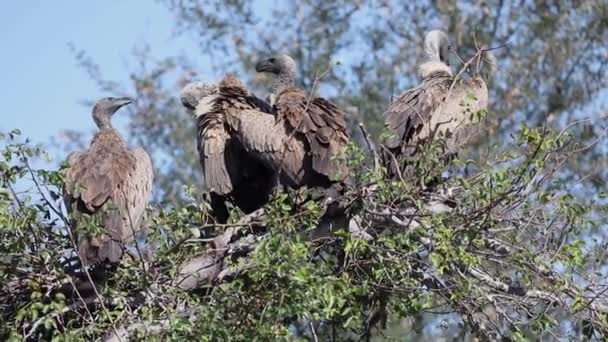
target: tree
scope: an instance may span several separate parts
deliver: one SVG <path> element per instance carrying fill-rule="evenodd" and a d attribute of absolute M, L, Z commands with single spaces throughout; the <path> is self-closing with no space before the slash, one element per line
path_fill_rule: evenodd
<path fill-rule="evenodd" d="M 148 337 L 179 339 L 197 336 L 204 339 L 263 340 L 292 336 L 312 340 L 357 340 L 378 337 L 420 336 L 420 329 L 389 329 L 390 324 L 415 320 L 426 323 L 428 334 L 487 340 L 604 336 L 607 331 L 608 298 L 605 294 L 604 243 L 593 239 L 605 225 L 606 203 L 581 204 L 569 191 L 570 184 L 558 175 L 568 159 L 580 151 L 567 131 L 552 133 L 525 128 L 511 144 L 511 152 L 493 155 L 486 163 L 467 162 L 476 170 L 471 176 L 453 176 L 436 189 L 425 187 L 425 179 L 436 179 L 444 172 L 442 141 L 429 144 L 419 157 L 414 178 L 404 181 L 387 179 L 382 169 L 373 166 L 368 155 L 353 144 L 348 153 L 354 183 L 337 203 L 348 211 L 347 224 L 338 223 L 329 230 L 323 219 L 332 202 L 313 200 L 305 191 L 276 193 L 270 204 L 250 215 L 238 216 L 228 225 L 209 223 L 207 203 L 192 199 L 180 209 L 155 208 L 149 212 L 147 244 L 139 246 L 140 257 L 125 260 L 103 283 L 91 282 L 87 276 L 69 271 L 65 261 L 76 245 L 66 229 L 70 224 L 60 208 L 62 171 L 33 170 L 30 162 L 43 152 L 19 141 L 16 131 L 4 136 L 1 213 L 2 231 L 1 323 L 3 337 L 11 339 L 92 339 L 102 337 L 111 340 Z M 28 177 L 34 184 L 30 199 L 17 195 L 14 184 Z M 461 167 L 465 164 L 457 160 L 452 166 Z"/>
<path fill-rule="evenodd" d="M 131 114 L 130 139 L 149 147 L 155 157 L 159 203 L 150 208 L 145 260 L 125 260 L 96 293 L 73 290 L 89 283 L 69 272 L 60 263 L 73 249 L 60 208 L 61 171 L 32 169 L 30 162 L 43 152 L 19 140 L 17 132 L 5 135 L 0 200 L 1 242 L 1 336 L 17 339 L 94 338 L 107 334 L 135 337 L 265 340 L 288 336 L 314 340 L 356 340 L 429 336 L 460 339 L 602 338 L 608 329 L 604 266 L 606 198 L 598 189 L 607 179 L 600 157 L 604 150 L 603 129 L 597 122 L 605 113 L 607 34 L 606 1 L 517 2 L 497 1 L 414 3 L 351 1 L 335 3 L 314 0 L 280 4 L 263 11 L 261 2 L 241 0 L 226 2 L 204 1 L 162 1 L 175 16 L 180 33 L 195 36 L 203 54 L 213 61 L 215 74 L 235 71 L 263 96 L 268 81 L 253 74 L 254 59 L 272 52 L 289 52 L 299 63 L 301 83 L 308 90 L 314 89 L 345 107 L 355 136 L 362 121 L 375 138 L 382 130 L 380 114 L 393 96 L 416 84 L 415 67 L 421 56 L 421 41 L 426 29 L 445 26 L 464 60 L 473 55 L 475 46 L 510 44 L 494 51 L 498 64 L 489 86 L 491 102 L 486 132 L 464 157 L 451 163 L 452 175 L 435 190 L 424 187 L 425 179 L 439 178 L 446 167 L 442 161 L 440 140 L 421 152 L 413 179 L 389 180 L 371 161 L 363 138 L 348 153 L 355 184 L 339 202 L 348 212 L 348 224 L 339 224 L 329 233 L 318 227 L 328 203 L 309 200 L 305 193 L 279 193 L 262 211 L 246 217 L 235 213 L 229 226 L 218 226 L 209 221 L 207 204 L 195 189 L 200 172 L 194 149 L 193 122 L 180 107 L 176 95 L 183 84 L 197 75 L 185 56 L 170 56 L 157 62 L 142 48 L 133 55 L 139 66 L 131 75 L 132 84 L 122 85 L 107 80 L 85 52 L 76 53 L 80 63 L 107 93 L 121 93 L 127 86 L 139 99 Z M 15 189 L 18 179 L 35 181 L 27 194 Z"/>

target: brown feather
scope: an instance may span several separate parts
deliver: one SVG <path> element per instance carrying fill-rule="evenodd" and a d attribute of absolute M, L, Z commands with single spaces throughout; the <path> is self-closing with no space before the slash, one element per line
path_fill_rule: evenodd
<path fill-rule="evenodd" d="M 221 82 L 211 97 L 205 102 L 196 107 L 195 112 L 197 119 L 197 141 L 200 159 L 204 175 L 206 187 L 214 194 L 212 204 L 216 218 L 220 221 L 227 220 L 228 212 L 223 200 L 229 200 L 246 213 L 252 212 L 265 204 L 274 185 L 274 172 L 259 161 L 249 155 L 235 136 L 238 130 L 236 119 L 241 111 L 253 109 L 271 111 L 270 106 L 262 100 L 249 93 L 237 77 L 228 75 Z"/>
<path fill-rule="evenodd" d="M 312 157 L 312 166 L 313 170 L 329 181 L 343 180 L 348 173 L 345 163 L 339 160 L 339 157 L 344 151 L 349 140 L 344 117 L 344 113 L 328 101 L 322 98 L 309 98 L 305 92 L 292 86 L 278 94 L 275 106 L 278 121 L 284 123 L 289 134 L 293 133 L 307 143 L 306 150 Z"/>
<path fill-rule="evenodd" d="M 416 146 L 427 141 L 432 137 L 442 137 L 446 139 L 447 152 L 454 153 L 469 140 L 467 135 L 471 133 L 470 129 L 478 123 L 473 114 L 487 107 L 487 89 L 485 83 L 479 77 L 469 81 L 457 81 L 450 91 L 454 79 L 448 72 L 438 71 L 427 76 L 418 87 L 406 91 L 391 103 L 383 115 L 385 119 L 385 126 L 391 135 L 385 140 L 384 144 L 394 156 L 411 155 L 416 152 Z M 389 158 L 386 163 L 392 164 Z"/>
<path fill-rule="evenodd" d="M 66 205 L 72 213 L 77 212 L 99 216 L 104 227 L 104 235 L 97 237 L 80 237 L 79 251 L 86 264 L 92 264 L 105 261 L 118 262 L 124 249 L 124 244 L 134 239 L 134 235 L 140 228 L 146 206 L 151 192 L 153 172 L 151 162 L 146 152 L 140 149 L 133 151 L 129 150 L 126 144 L 113 128 L 105 128 L 96 134 L 89 149 L 84 152 L 72 154 L 68 157 L 68 168 L 66 174 L 65 197 Z M 74 224 L 78 225 L 78 220 L 73 220 Z"/>

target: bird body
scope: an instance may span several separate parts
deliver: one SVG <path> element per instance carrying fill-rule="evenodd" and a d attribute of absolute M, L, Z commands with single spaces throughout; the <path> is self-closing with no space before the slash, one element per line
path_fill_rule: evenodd
<path fill-rule="evenodd" d="M 385 142 L 385 147 L 396 157 L 414 154 L 419 145 L 438 137 L 445 139 L 445 145 L 448 153 L 453 154 L 465 145 L 479 122 L 479 113 L 487 108 L 488 94 L 485 82 L 478 75 L 469 80 L 456 79 L 450 70 L 447 57 L 449 46 L 446 34 L 440 31 L 432 31 L 425 37 L 425 50 L 428 60 L 419 67 L 419 73 L 422 78 L 422 84 L 403 93 L 392 102 L 384 113 L 385 125 L 391 135 Z"/>
<path fill-rule="evenodd" d="M 236 136 L 239 129 L 235 120 L 240 112 L 249 110 L 264 111 L 271 111 L 270 107 L 262 100 L 249 93 L 235 76 L 228 75 L 219 84 L 205 84 L 198 82 L 192 83 L 183 88 L 181 97 L 183 105 L 193 111 L 197 121 L 197 145 L 206 188 L 210 191 L 213 214 L 219 222 L 226 222 L 229 214 L 224 201 L 229 200 L 247 214 L 261 207 L 268 201 L 270 194 L 276 183 L 276 176 L 273 170 L 247 152 L 241 142 Z"/>
<path fill-rule="evenodd" d="M 99 101 L 94 110 L 94 119 L 100 129 L 94 137 L 88 150 L 81 152 L 73 152 L 68 157 L 64 193 L 64 200 L 72 218 L 72 227 L 79 240 L 78 253 L 85 264 L 94 264 L 108 261 L 113 264 L 119 261 L 124 252 L 125 244 L 133 240 L 136 232 L 140 230 L 146 206 L 151 193 L 153 174 L 152 163 L 147 153 L 142 149 L 130 150 L 126 143 L 110 123 L 110 117 L 119 108 L 131 102 L 130 99 L 118 98 L 107 98 Z M 84 220 L 87 216 L 95 219 L 102 228 L 99 234 L 83 234 L 80 227 L 84 225 Z"/>
<path fill-rule="evenodd" d="M 276 115 L 276 122 L 282 127 L 286 136 L 281 153 L 281 172 L 286 174 L 286 183 L 293 188 L 298 188 L 302 186 L 321 186 L 326 187 L 333 183 L 344 180 L 349 173 L 345 162 L 342 158 L 349 140 L 344 114 L 340 109 L 326 99 L 307 95 L 305 91 L 295 86 L 295 62 L 289 56 L 281 55 L 259 61 L 256 65 L 256 71 L 276 74 L 272 97 L 274 101 L 273 108 Z"/>

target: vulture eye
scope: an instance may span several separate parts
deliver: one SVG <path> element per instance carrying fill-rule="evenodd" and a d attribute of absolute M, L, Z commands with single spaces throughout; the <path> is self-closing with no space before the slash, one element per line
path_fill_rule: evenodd
<path fill-rule="evenodd" d="M 269 62 L 274 64 L 276 60 L 274 59 L 276 58 L 269 58 L 268 60 Z"/>

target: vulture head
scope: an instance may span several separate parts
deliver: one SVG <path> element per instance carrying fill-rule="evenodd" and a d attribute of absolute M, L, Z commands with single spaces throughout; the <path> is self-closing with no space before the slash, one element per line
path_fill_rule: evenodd
<path fill-rule="evenodd" d="M 256 72 L 263 72 L 272 73 L 277 75 L 286 74 L 295 74 L 296 69 L 296 65 L 294 60 L 290 56 L 283 54 L 278 55 L 262 59 L 257 62 L 255 66 Z"/>
<path fill-rule="evenodd" d="M 183 87 L 180 93 L 180 100 L 183 106 L 190 110 L 195 110 L 201 100 L 216 94 L 217 88 L 214 84 L 210 84 L 200 81 L 192 82 Z"/>
<path fill-rule="evenodd" d="M 449 66 L 449 53 L 451 49 L 449 39 L 446 33 L 440 30 L 432 30 L 426 34 L 424 44 L 424 49 L 427 59 L 419 68 L 419 74 L 424 78 L 434 72 L 439 71 L 446 72 L 451 75 L 451 70 Z"/>
<path fill-rule="evenodd" d="M 284 54 L 260 59 L 255 66 L 256 72 L 265 73 L 269 73 L 277 75 L 277 77 L 273 86 L 273 94 L 278 95 L 283 89 L 291 87 L 295 84 L 296 63 L 292 58 Z"/>
<path fill-rule="evenodd" d="M 431 60 L 442 62 L 449 66 L 449 52 L 451 48 L 448 37 L 446 33 L 440 30 L 432 30 L 426 34 L 424 45 L 424 48 L 428 58 Z"/>
<path fill-rule="evenodd" d="M 111 116 L 120 108 L 133 102 L 132 98 L 126 97 L 107 97 L 99 100 L 95 105 L 92 112 L 94 120 L 98 127 L 101 128 L 109 125 Z"/>

